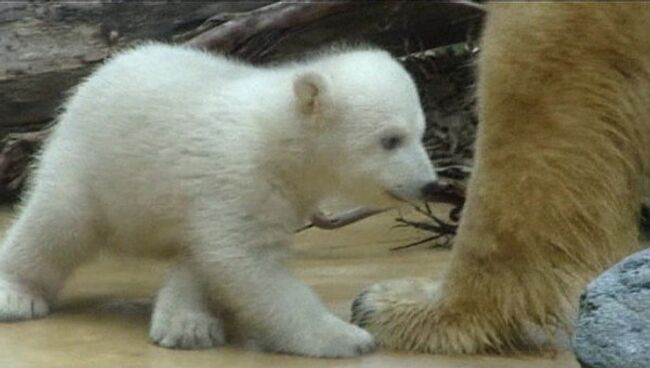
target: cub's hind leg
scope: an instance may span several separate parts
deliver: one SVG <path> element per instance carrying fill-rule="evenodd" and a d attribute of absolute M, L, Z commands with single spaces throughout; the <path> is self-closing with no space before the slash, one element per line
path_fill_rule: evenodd
<path fill-rule="evenodd" d="M 75 192 L 73 187 L 64 188 L 60 182 L 58 185 L 36 186 L 16 221 L 8 231 L 0 249 L 0 321 L 26 320 L 45 316 L 68 275 L 83 261 L 87 259 L 99 245 L 96 223 L 96 215 L 90 203 L 83 194 Z"/>

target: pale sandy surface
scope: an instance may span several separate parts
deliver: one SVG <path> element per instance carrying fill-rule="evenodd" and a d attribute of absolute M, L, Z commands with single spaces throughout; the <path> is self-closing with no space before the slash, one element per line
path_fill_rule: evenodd
<path fill-rule="evenodd" d="M 147 336 L 148 313 L 150 298 L 168 265 L 164 261 L 123 259 L 112 257 L 102 257 L 97 261 L 84 267 L 70 280 L 54 313 L 46 319 L 20 323 L 0 324 L 0 368 L 53 367 L 193 367 L 359 367 L 504 368 L 524 367 L 537 368 L 579 368 L 571 353 L 562 353 L 556 356 L 498 357 L 481 356 L 465 357 L 452 357 L 382 352 L 360 358 L 340 360 L 320 360 L 281 355 L 254 353 L 231 347 L 225 347 L 204 351 L 173 351 L 150 345 Z M 414 276 L 439 277 L 449 257 L 448 251 L 416 250 L 390 253 L 389 248 L 418 238 L 419 234 L 407 229 L 392 229 L 392 214 L 385 214 L 334 232 L 330 231 L 310 230 L 301 234 L 295 247 L 297 256 L 295 267 L 299 276 L 320 294 L 328 306 L 338 314 L 347 318 L 351 300 L 359 289 L 373 282 L 384 279 Z M 4 209 L 0 211 L 0 230 L 6 227 L 9 211 Z"/>

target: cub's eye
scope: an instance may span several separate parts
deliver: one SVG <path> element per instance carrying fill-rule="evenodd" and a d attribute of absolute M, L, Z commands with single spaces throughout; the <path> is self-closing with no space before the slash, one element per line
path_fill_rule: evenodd
<path fill-rule="evenodd" d="M 381 139 L 381 143 L 382 147 L 386 150 L 394 150 L 401 146 L 403 142 L 403 138 L 401 136 L 395 135 L 390 135 L 392 136 L 388 136 Z"/>

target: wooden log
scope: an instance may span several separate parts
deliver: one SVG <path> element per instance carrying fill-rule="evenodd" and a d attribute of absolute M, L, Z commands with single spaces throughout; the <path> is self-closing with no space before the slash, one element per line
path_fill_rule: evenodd
<path fill-rule="evenodd" d="M 148 2 L 133 1 L 129 2 L 87 1 L 83 2 L 0 2 L 0 9 L 0 71 L 0 139 L 9 133 L 34 130 L 49 123 L 67 91 L 92 70 L 93 66 L 107 57 L 114 51 L 142 40 L 171 41 L 173 37 L 199 25 L 216 13 L 248 10 L 270 3 L 249 1 L 208 3 L 166 1 Z"/>
<path fill-rule="evenodd" d="M 244 14 L 216 17 L 221 23 L 213 28 L 202 27 L 202 33 L 186 40 L 189 44 L 235 55 L 251 61 L 262 62 L 286 59 L 323 46 L 341 41 L 369 43 L 381 46 L 398 56 L 463 41 L 468 37 L 468 32 L 476 29 L 483 14 L 481 6 L 471 1 L 453 0 L 442 2 L 412 1 L 375 1 L 340 0 L 336 1 L 280 1 Z"/>

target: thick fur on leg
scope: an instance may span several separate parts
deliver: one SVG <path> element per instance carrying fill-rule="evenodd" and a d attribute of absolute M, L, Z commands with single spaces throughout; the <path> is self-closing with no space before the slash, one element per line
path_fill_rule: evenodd
<path fill-rule="evenodd" d="M 650 12 L 644 4 L 603 3 L 595 4 L 557 3 L 510 4 L 496 3 L 490 5 L 479 64 L 478 94 L 480 122 L 475 167 L 468 190 L 467 200 L 455 245 L 453 261 L 435 296 L 419 284 L 408 297 L 395 296 L 394 288 L 404 288 L 404 283 L 372 287 L 354 302 L 355 321 L 370 330 L 383 347 L 434 353 L 471 353 L 519 350 L 539 342 L 530 338 L 530 325 L 551 335 L 559 330 L 570 331 L 579 291 L 590 278 L 639 246 L 637 226 L 639 201 L 645 192 L 650 154 L 650 35 L 647 31 Z"/>
<path fill-rule="evenodd" d="M 374 339 L 368 332 L 337 317 L 327 310 L 315 293 L 297 279 L 286 267 L 288 252 L 286 245 L 290 240 L 290 233 L 279 228 L 275 222 L 285 223 L 282 217 L 264 216 L 260 219 L 253 218 L 248 222 L 240 223 L 237 216 L 223 217 L 222 212 L 207 207 L 196 213 L 192 256 L 199 272 L 204 275 L 212 301 L 231 314 L 230 318 L 238 328 L 233 339 L 244 343 L 246 347 L 269 352 L 276 352 L 307 356 L 336 358 L 351 357 L 371 352 L 375 349 Z M 221 230 L 205 225 L 213 223 L 218 219 L 229 228 L 228 236 L 223 236 Z M 268 201 L 279 202 L 269 208 L 283 208 L 278 197 L 269 196 Z M 213 203 L 205 191 L 206 204 Z M 282 215 L 290 211 L 280 211 Z"/>
<path fill-rule="evenodd" d="M 69 185 L 62 180 L 55 185 L 44 188 L 38 188 L 37 194 L 30 194 L 32 201 L 25 206 L 20 217 L 9 230 L 0 249 L 0 322 L 9 321 L 27 320 L 46 316 L 50 311 L 50 305 L 54 302 L 65 280 L 77 266 L 95 253 L 100 248 L 95 223 L 96 214 L 84 197 L 85 192 L 83 186 Z M 71 204 L 58 210 L 51 210 L 58 202 Z M 61 191 L 62 186 L 67 186 L 68 195 Z M 72 203 L 69 197 L 76 197 L 78 203 Z"/>
<path fill-rule="evenodd" d="M 418 279 L 405 279 L 389 281 L 373 285 L 358 295 L 353 304 L 352 322 L 369 330 L 383 347 L 391 349 L 436 353 L 461 353 L 466 354 L 486 352 L 492 353 L 519 350 L 537 350 L 543 346 L 547 347 L 549 342 L 566 333 L 559 324 L 557 312 L 545 316 L 546 321 L 537 321 L 529 314 L 521 315 L 517 307 L 527 302 L 512 290 L 502 290 L 494 285 L 493 293 L 500 293 L 510 300 L 498 302 L 485 302 L 489 297 L 498 297 L 498 295 L 487 296 L 461 301 L 452 299 L 452 293 L 445 293 L 442 288 L 444 284 Z M 565 300 L 556 308 L 564 312 L 571 310 L 571 303 Z M 512 286 L 517 283 L 503 281 L 502 287 Z M 540 330 L 548 339 L 540 339 Z M 487 308 L 489 304 L 499 307 Z M 476 303 L 486 303 L 485 307 Z"/>
<path fill-rule="evenodd" d="M 222 320 L 215 316 L 209 305 L 205 290 L 206 286 L 204 281 L 193 271 L 194 265 L 188 260 L 183 260 L 170 275 L 158 294 L 151 321 L 150 334 L 151 340 L 159 346 L 170 348 L 191 349 L 208 348 L 225 344 L 224 326 Z"/>

